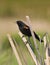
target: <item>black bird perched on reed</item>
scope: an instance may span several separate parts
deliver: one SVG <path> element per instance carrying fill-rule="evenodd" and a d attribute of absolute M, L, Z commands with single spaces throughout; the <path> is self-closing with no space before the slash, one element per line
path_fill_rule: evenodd
<path fill-rule="evenodd" d="M 17 26 L 18 24 L 19 29 L 24 35 L 28 36 L 29 39 L 32 35 L 31 36 L 31 32 L 29 26 L 27 25 L 22 21 L 18 20 L 17 22 L 16 20 Z M 34 30 L 33 32 L 35 37 L 38 41 L 42 40 L 40 41 L 43 42 L 43 40 L 39 38 L 39 37 L 35 32 Z"/>

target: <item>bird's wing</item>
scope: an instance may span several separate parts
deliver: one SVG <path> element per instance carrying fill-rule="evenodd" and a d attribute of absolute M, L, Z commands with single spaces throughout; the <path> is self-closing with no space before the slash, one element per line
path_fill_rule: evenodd
<path fill-rule="evenodd" d="M 24 25 L 24 29 L 28 29 L 30 28 L 26 25 Z"/>

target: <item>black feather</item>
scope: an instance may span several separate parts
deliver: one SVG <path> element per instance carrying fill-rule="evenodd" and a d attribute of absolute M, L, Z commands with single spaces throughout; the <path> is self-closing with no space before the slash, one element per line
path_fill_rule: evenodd
<path fill-rule="evenodd" d="M 25 35 L 29 37 L 33 36 L 31 34 L 31 32 L 29 26 L 24 23 L 21 21 L 16 21 L 16 22 L 18 26 L 20 31 Z M 34 34 L 36 39 L 39 41 L 40 41 L 40 40 L 39 36 L 34 32 L 36 31 L 33 31 Z M 43 42 L 42 38 L 41 41 L 42 42 Z"/>

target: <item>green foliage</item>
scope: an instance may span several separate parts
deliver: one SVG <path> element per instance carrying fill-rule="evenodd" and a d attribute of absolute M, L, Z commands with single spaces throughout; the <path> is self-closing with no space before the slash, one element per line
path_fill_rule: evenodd
<path fill-rule="evenodd" d="M 7 37 L 4 37 L 2 43 L 2 51 L 8 50 L 10 47 L 9 41 L 8 41 Z"/>
<path fill-rule="evenodd" d="M 19 48 L 17 49 L 21 51 L 19 51 L 20 53 L 19 54 L 21 59 L 21 61 L 23 56 L 25 60 L 25 62 L 26 64 L 29 65 L 31 64 L 32 65 L 34 64 L 35 65 L 35 64 L 30 55 L 30 52 L 29 54 L 28 50 L 23 42 L 21 38 L 18 34 L 14 34 L 13 36 L 17 43 Z M 25 65 L 23 61 L 22 61 L 23 65 Z"/>
<path fill-rule="evenodd" d="M 10 45 L 8 40 L 7 37 L 4 37 L 2 43 L 1 47 L 2 45 L 2 49 L 0 51 L 0 65 L 18 65 L 17 61 L 16 60 L 15 56 Z M 23 65 L 24 65 L 24 61 L 22 60 L 23 56 L 27 65 L 35 65 L 35 64 L 31 57 L 29 52 L 28 51 L 28 50 L 22 40 L 20 36 L 16 33 L 14 34 L 12 34 L 12 36 L 16 41 L 18 46 L 16 48 L 18 52 L 21 59 Z M 42 44 L 39 44 L 39 43 L 36 39 L 37 43 L 41 56 L 44 56 L 45 59 L 45 53 L 44 46 L 43 42 Z M 31 40 L 30 38 L 32 46 L 33 50 L 33 51 L 36 55 L 38 59 L 39 59 L 39 57 L 34 45 L 34 43 L 32 38 L 31 36 Z M 44 35 L 42 34 L 44 33 L 37 33 L 41 35 L 40 36 Z M 50 35 L 49 38 L 50 40 Z M 39 61 L 40 61 L 41 60 L 39 60 Z"/>
<path fill-rule="evenodd" d="M 1 55 L 0 53 L 0 65 L 18 65 L 18 64 L 14 55 L 15 54 L 13 54 L 11 49 L 9 49 L 3 52 L 2 53 Z"/>
<path fill-rule="evenodd" d="M 1 51 L 3 52 L 0 52 L 0 61 L 1 59 L 0 64 L 3 65 L 8 65 L 6 64 L 11 65 L 18 65 L 18 62 L 17 64 L 16 59 L 13 52 L 8 40 L 6 36 L 6 39 L 4 36 L 2 44 L 2 48 Z M 29 64 L 34 65 L 35 65 L 35 64 L 32 59 L 29 52 L 28 51 L 28 50 L 22 40 L 18 34 L 13 34 L 12 37 L 15 37 L 13 38 L 17 41 L 18 45 L 17 50 L 21 59 L 22 63 L 23 65 L 24 63 L 24 61 L 22 59 L 24 56 L 25 62 L 28 64 L 26 65 L 31 65 Z"/>

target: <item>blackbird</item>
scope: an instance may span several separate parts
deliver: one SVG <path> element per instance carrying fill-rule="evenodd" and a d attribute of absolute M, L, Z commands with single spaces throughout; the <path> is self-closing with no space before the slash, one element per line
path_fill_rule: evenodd
<path fill-rule="evenodd" d="M 17 26 L 18 24 L 19 29 L 21 32 L 23 34 L 29 37 L 27 38 L 29 38 L 32 36 L 29 26 L 24 23 L 23 21 L 19 20 L 17 22 L 16 20 Z M 43 42 L 43 40 L 39 38 L 39 36 L 34 32 L 36 31 L 33 31 L 35 38 L 39 41 Z"/>

